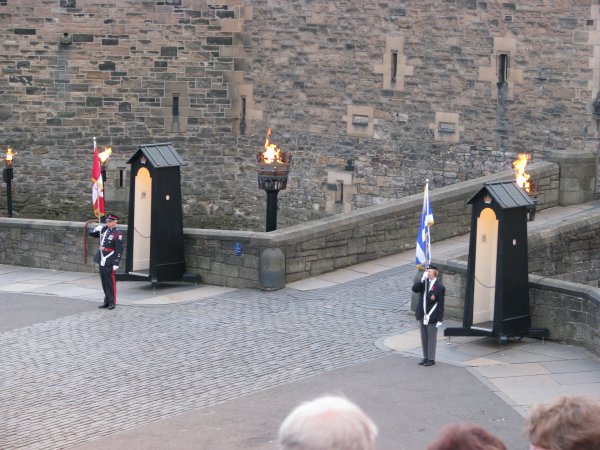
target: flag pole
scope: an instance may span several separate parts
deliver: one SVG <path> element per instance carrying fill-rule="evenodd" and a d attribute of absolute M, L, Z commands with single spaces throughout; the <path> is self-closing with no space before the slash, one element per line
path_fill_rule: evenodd
<path fill-rule="evenodd" d="M 427 246 L 428 250 L 426 253 L 427 257 L 427 265 L 429 266 L 431 263 L 431 234 L 429 231 L 429 224 L 427 224 Z M 426 196 L 427 200 L 427 211 L 429 212 L 431 209 L 429 202 L 429 178 L 425 178 L 425 191 L 427 192 Z"/>
<path fill-rule="evenodd" d="M 103 183 L 99 155 L 97 147 L 96 137 L 94 135 L 93 140 L 94 148 L 93 153 L 92 176 L 92 204 L 95 215 L 98 217 L 98 223 L 101 224 L 101 219 L 105 212 L 104 201 Z"/>
<path fill-rule="evenodd" d="M 93 140 L 93 145 L 94 153 L 96 152 L 97 146 L 96 142 L 96 138 L 94 135 Z M 98 224 L 101 224 L 101 216 L 98 212 Z M 97 184 L 97 181 L 96 182 Z M 97 185 L 98 187 L 98 184 Z"/>

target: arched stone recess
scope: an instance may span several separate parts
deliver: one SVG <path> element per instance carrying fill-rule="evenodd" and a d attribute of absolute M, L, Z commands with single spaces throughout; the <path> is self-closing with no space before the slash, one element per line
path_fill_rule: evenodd
<path fill-rule="evenodd" d="M 464 126 L 459 125 L 460 117 L 458 113 L 440 112 L 435 112 L 435 123 L 429 125 L 429 128 L 434 132 L 434 140 L 437 142 L 441 142 L 460 143 L 460 135 L 464 130 Z"/>
<path fill-rule="evenodd" d="M 516 69 L 517 39 L 506 37 L 494 37 L 494 45 L 490 63 L 488 67 L 482 66 L 479 67 L 479 80 L 490 82 L 491 95 L 494 99 L 498 98 L 498 88 L 504 84 L 506 88 L 505 99 L 513 99 L 514 85 L 523 83 L 523 75 L 522 70 Z"/>
<path fill-rule="evenodd" d="M 404 37 L 400 36 L 386 36 L 386 47 L 383 56 L 383 63 L 375 65 L 374 72 L 383 75 L 383 89 L 389 90 L 400 91 L 404 91 L 404 78 L 407 76 L 413 76 L 414 71 L 414 67 L 406 64 L 406 57 L 404 53 Z"/>

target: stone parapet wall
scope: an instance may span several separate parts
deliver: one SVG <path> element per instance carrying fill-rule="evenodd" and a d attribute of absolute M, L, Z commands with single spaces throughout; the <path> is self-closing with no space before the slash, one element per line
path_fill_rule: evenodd
<path fill-rule="evenodd" d="M 259 268 L 260 262 L 259 257 L 261 248 L 271 247 L 271 240 L 268 233 L 237 231 L 229 231 L 198 229 L 192 229 L 184 228 L 186 265 L 188 272 L 201 274 L 203 283 L 240 288 L 259 288 Z M 239 257 L 235 247 L 236 242 L 240 247 Z"/>
<path fill-rule="evenodd" d="M 552 278 L 530 275 L 529 280 L 530 308 L 532 320 L 532 328 L 547 328 L 550 332 L 549 339 L 582 346 L 600 356 L 600 288 L 588 286 Z M 442 270 L 443 281 L 446 289 L 445 317 L 462 322 L 466 293 L 466 285 L 467 263 L 458 261 L 448 261 L 439 265 Z"/>
<path fill-rule="evenodd" d="M 262 232 L 195 229 L 184 228 L 187 272 L 200 274 L 206 283 L 235 287 L 259 287 L 260 253 L 263 248 L 279 248 L 285 256 L 285 281 L 290 282 L 376 258 L 414 248 L 424 194 L 420 193 L 405 198 L 331 217 L 266 233 Z M 82 264 L 83 247 L 82 233 L 84 223 L 0 218 L 0 263 L 69 270 L 92 270 Z M 470 227 L 471 212 L 465 201 L 482 187 L 484 182 L 512 180 L 512 170 L 430 191 L 430 198 L 436 222 L 432 231 L 432 241 L 441 240 L 466 233 Z M 557 206 L 558 192 L 558 166 L 552 163 L 537 163 L 531 166 L 530 172 L 542 188 L 539 197 L 539 209 Z M 234 246 L 237 242 L 242 247 L 238 253 Z M 94 243 L 88 242 L 88 246 L 93 250 Z"/>
<path fill-rule="evenodd" d="M 98 239 L 87 236 L 87 227 L 85 223 L 34 219 L 16 219 L 0 218 L 0 263 L 21 266 L 71 271 L 90 272 L 94 270 L 93 257 L 98 244 Z"/>
<path fill-rule="evenodd" d="M 530 236 L 528 240 L 528 252 L 529 256 L 528 265 L 530 274 L 538 275 L 577 283 L 586 284 L 596 287 L 600 287 L 600 261 L 598 257 L 600 253 L 600 211 L 593 211 L 580 218 L 573 218 L 551 229 Z"/>
<path fill-rule="evenodd" d="M 530 299 L 532 319 L 532 326 L 536 328 L 547 328 L 551 331 L 550 338 L 556 340 L 571 344 L 580 345 L 600 355 L 600 288 L 589 287 L 565 281 L 530 275 Z"/>

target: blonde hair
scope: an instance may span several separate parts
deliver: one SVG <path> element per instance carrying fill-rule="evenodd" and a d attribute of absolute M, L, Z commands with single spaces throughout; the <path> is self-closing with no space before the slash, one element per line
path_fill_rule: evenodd
<path fill-rule="evenodd" d="M 327 396 L 303 403 L 293 410 L 282 423 L 279 432 L 279 444 L 281 450 L 374 450 L 377 433 L 377 428 L 368 416 L 356 405 L 343 397 L 331 396 Z"/>
<path fill-rule="evenodd" d="M 587 397 L 579 396 L 562 396 L 557 399 L 546 404 L 535 404 L 526 423 L 525 430 L 529 435 L 531 443 L 549 450 L 600 450 L 600 402 Z"/>

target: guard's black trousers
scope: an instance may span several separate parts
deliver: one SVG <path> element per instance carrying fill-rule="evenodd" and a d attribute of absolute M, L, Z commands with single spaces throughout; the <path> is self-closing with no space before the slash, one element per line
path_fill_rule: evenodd
<path fill-rule="evenodd" d="M 116 275 L 112 265 L 107 265 L 103 266 L 99 265 L 99 269 L 102 286 L 105 295 L 104 300 L 104 304 L 109 306 L 116 305 Z"/>

